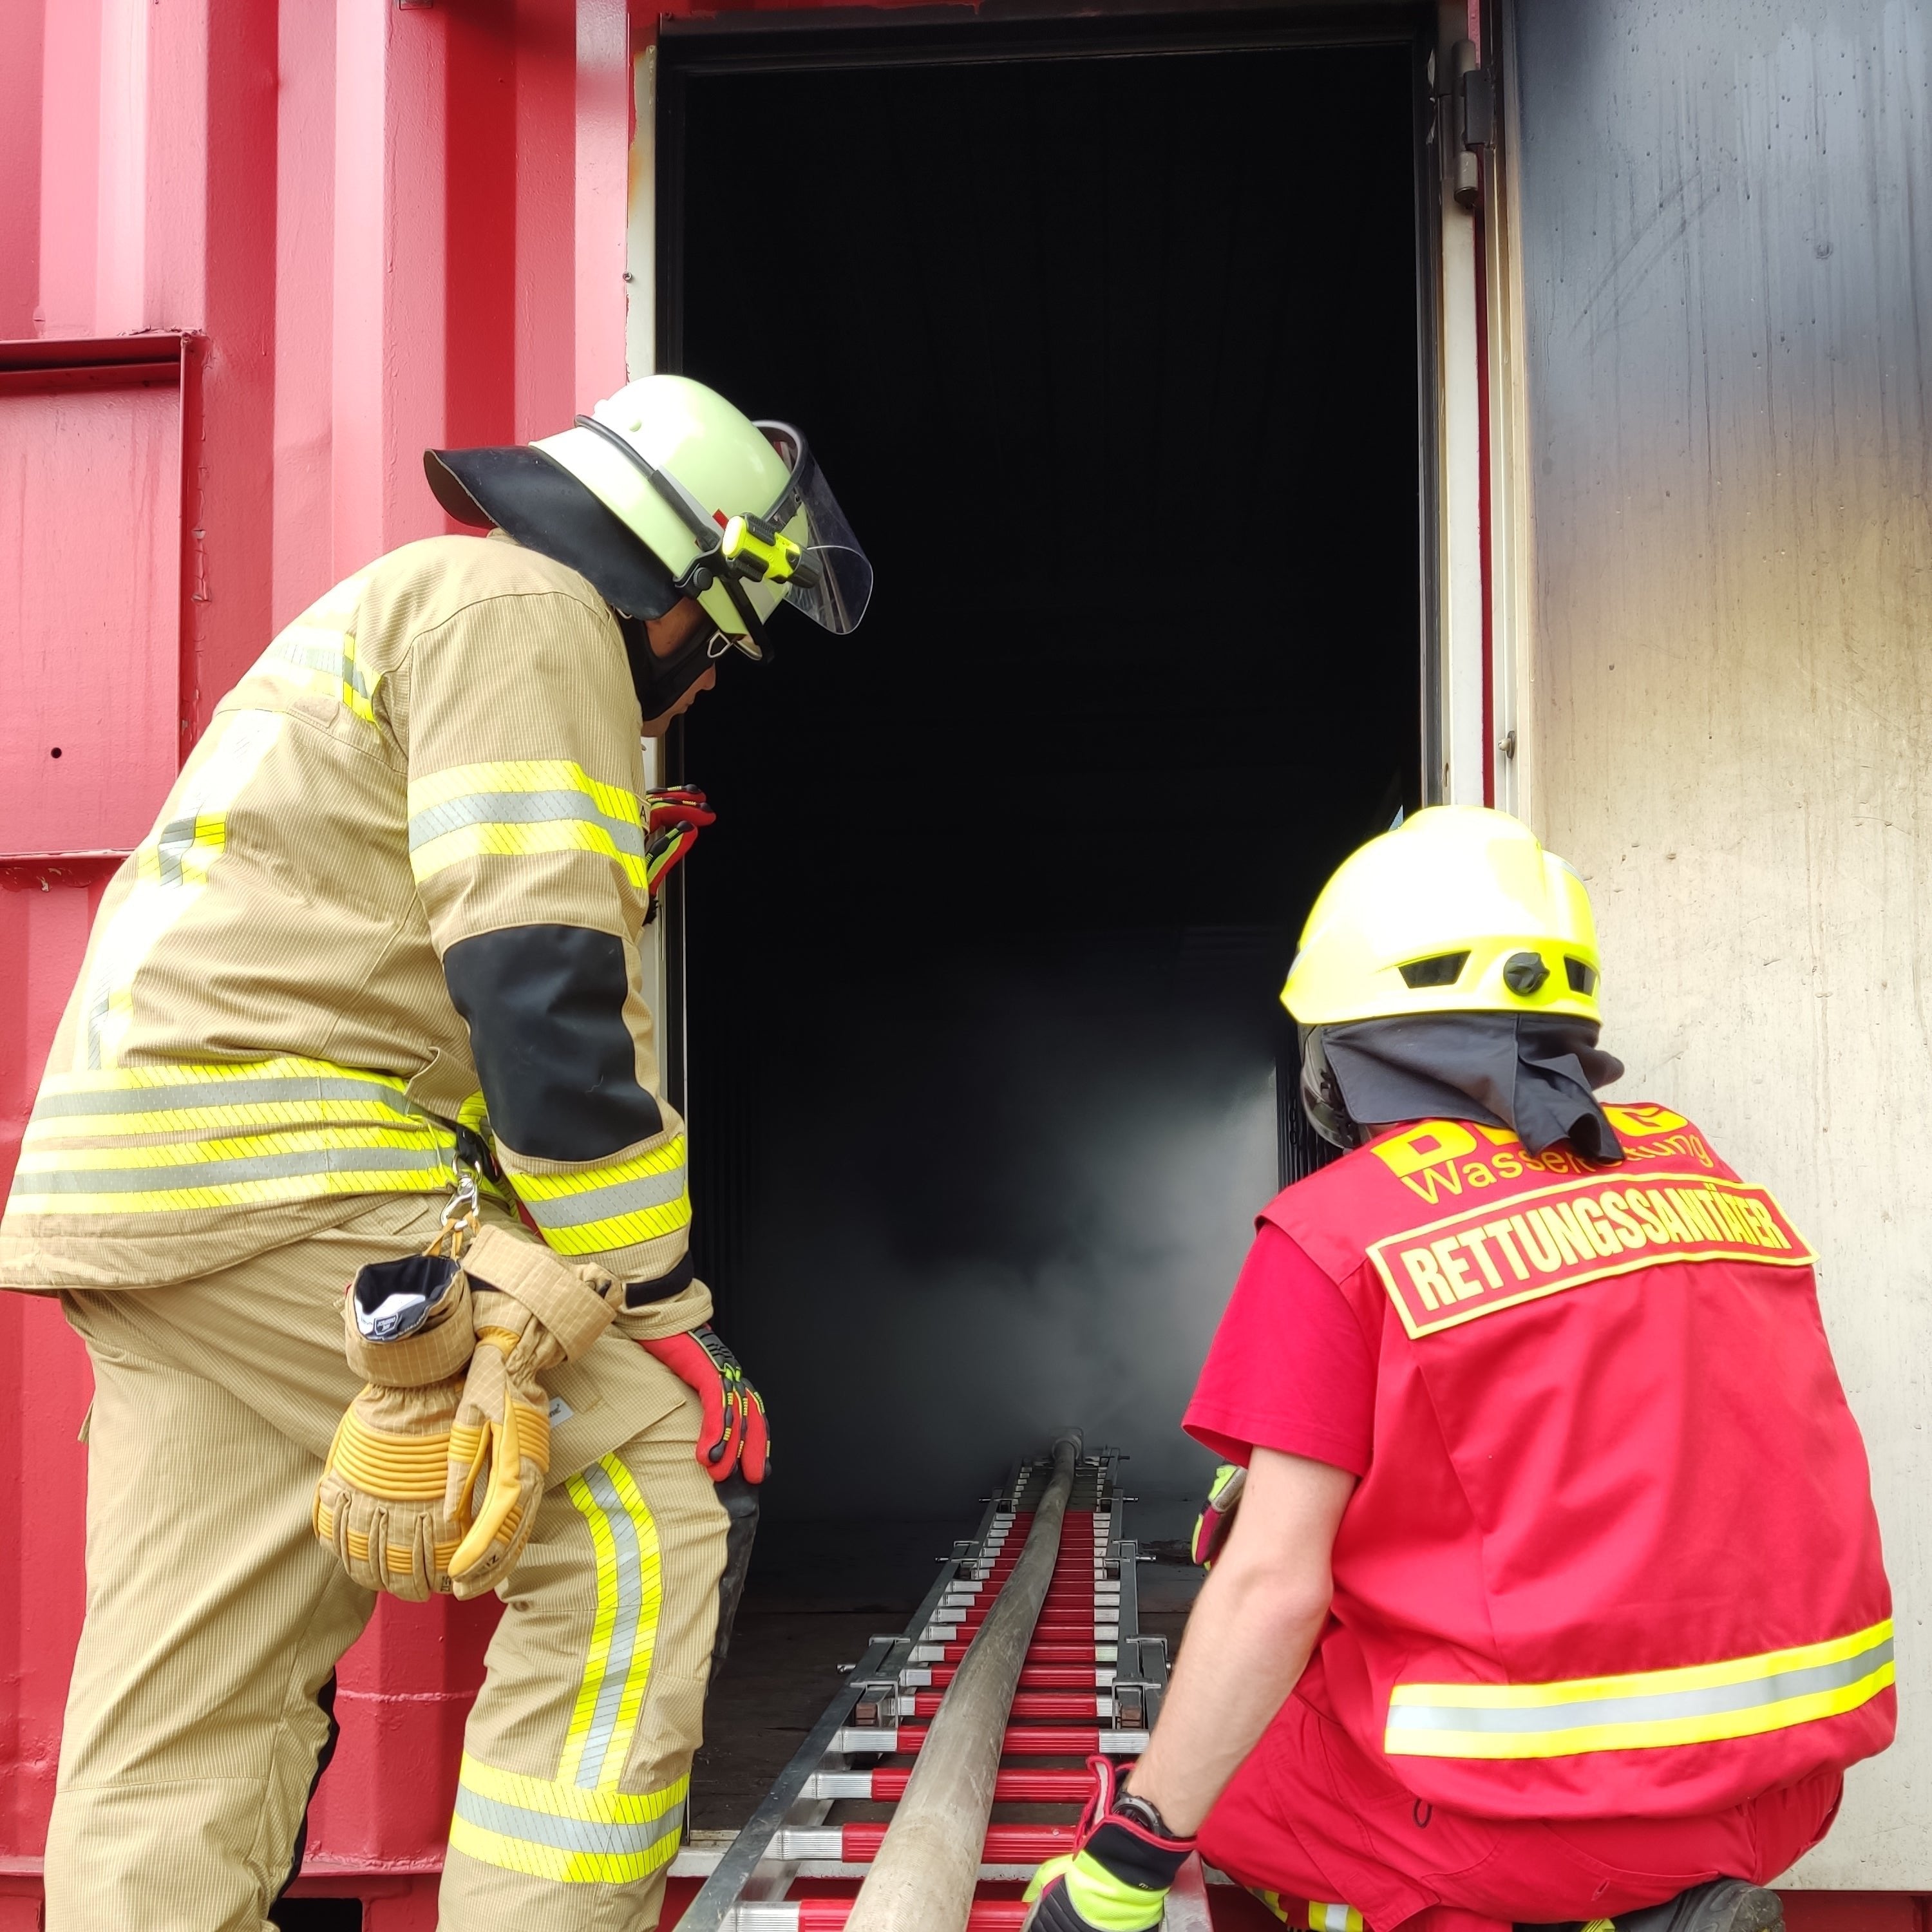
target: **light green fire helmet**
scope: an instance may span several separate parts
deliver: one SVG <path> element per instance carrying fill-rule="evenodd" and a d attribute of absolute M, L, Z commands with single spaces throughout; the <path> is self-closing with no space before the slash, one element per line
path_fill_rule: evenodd
<path fill-rule="evenodd" d="M 717 628 L 712 652 L 731 644 L 756 659 L 771 655 L 764 622 L 784 602 L 826 630 L 842 634 L 856 628 L 872 594 L 872 568 L 800 430 L 782 422 L 753 422 L 714 390 L 686 377 L 659 374 L 630 382 L 562 433 L 520 447 L 426 452 L 426 473 L 439 501 L 459 522 L 494 525 L 583 571 L 620 612 L 637 619 L 661 616 L 683 596 L 695 597 Z"/>
<path fill-rule="evenodd" d="M 665 566 L 680 595 L 694 596 L 722 634 L 755 658 L 770 654 L 763 622 L 784 601 L 828 631 L 842 634 L 857 628 L 872 592 L 872 568 L 800 432 L 785 423 L 752 421 L 717 392 L 687 377 L 649 376 L 628 384 L 566 431 L 532 446 L 584 484 Z"/>

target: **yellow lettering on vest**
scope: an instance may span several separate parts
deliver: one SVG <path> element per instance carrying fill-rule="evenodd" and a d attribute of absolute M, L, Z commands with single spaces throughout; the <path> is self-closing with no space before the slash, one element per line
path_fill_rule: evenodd
<path fill-rule="evenodd" d="M 1459 1196 L 1462 1190 L 1462 1178 L 1453 1166 L 1448 1165 L 1424 1168 L 1418 1172 L 1401 1175 L 1402 1184 L 1432 1205 L 1438 1200 L 1438 1183 L 1440 1189 Z"/>
<path fill-rule="evenodd" d="M 1483 1234 L 1498 1242 L 1518 1280 L 1529 1280 L 1529 1273 L 1516 1246 L 1512 1232 L 1511 1220 L 1506 1219 L 1486 1224 L 1482 1230 Z"/>
<path fill-rule="evenodd" d="M 1582 1260 L 1593 1252 L 1592 1245 L 1576 1221 L 1571 1203 L 1564 1203 L 1532 1209 L 1530 1216 L 1540 1223 L 1546 1237 L 1553 1242 L 1565 1264 Z"/>
<path fill-rule="evenodd" d="M 1516 1135 L 1510 1130 L 1478 1124 L 1476 1130 L 1493 1145 L 1502 1148 L 1514 1147 L 1519 1144 Z"/>
<path fill-rule="evenodd" d="M 1669 1190 L 1661 1188 L 1649 1190 L 1648 1198 L 1652 1210 L 1668 1229 L 1668 1240 L 1672 1243 L 1691 1243 L 1698 1238 L 1681 1216 Z"/>
<path fill-rule="evenodd" d="M 1787 1250 L 1791 1245 L 1765 1204 L 1755 1199 L 1748 1199 L 1742 1203 L 1756 1231 L 1760 1245 Z"/>
<path fill-rule="evenodd" d="M 1472 1298 L 1481 1292 L 1480 1286 L 1470 1280 L 1466 1267 L 1456 1250 L 1460 1244 L 1457 1236 L 1452 1234 L 1430 1243 L 1430 1246 L 1451 1287 L 1454 1297 L 1459 1300 Z"/>
<path fill-rule="evenodd" d="M 1491 1288 L 1499 1288 L 1503 1286 L 1503 1279 L 1490 1256 L 1485 1236 L 1486 1230 L 1472 1229 L 1463 1232 L 1460 1238 L 1462 1246 L 1473 1252 Z"/>
<path fill-rule="evenodd" d="M 1747 1221 L 1732 1200 L 1714 1190 L 1708 1196 L 1705 1205 L 1718 1219 L 1724 1236 L 1735 1242 L 1756 1246 L 1755 1237 Z"/>
<path fill-rule="evenodd" d="M 1618 1133 L 1639 1136 L 1670 1132 L 1688 1124 L 1684 1117 L 1652 1103 L 1605 1103 L 1603 1110 Z"/>
<path fill-rule="evenodd" d="M 1622 1250 L 1614 1228 L 1606 1225 L 1604 1211 L 1598 1204 L 1586 1198 L 1576 1201 L 1574 1208 L 1576 1217 L 1589 1243 L 1598 1255 L 1606 1257 L 1618 1256 Z"/>
<path fill-rule="evenodd" d="M 1475 1150 L 1475 1140 L 1461 1124 L 1450 1120 L 1425 1123 L 1374 1146 L 1372 1150 L 1398 1177 L 1406 1177 L 1436 1165 L 1450 1162 Z"/>
<path fill-rule="evenodd" d="M 1552 1273 L 1559 1266 L 1562 1258 L 1555 1246 L 1550 1245 L 1540 1227 L 1534 1223 L 1534 1218 L 1518 1214 L 1510 1216 L 1510 1222 L 1522 1244 L 1523 1252 L 1534 1267 L 1541 1273 Z"/>
<path fill-rule="evenodd" d="M 1465 1164 L 1461 1171 L 1464 1178 L 1472 1187 L 1478 1189 L 1493 1185 L 1496 1177 L 1487 1166 L 1479 1161 Z"/>
<path fill-rule="evenodd" d="M 1702 1198 L 1694 1190 L 1679 1189 L 1670 1190 L 1680 1218 L 1691 1232 L 1693 1239 L 1722 1239 L 1722 1232 Z"/>
<path fill-rule="evenodd" d="M 1496 1154 L 1493 1160 L 1494 1168 L 1498 1176 L 1505 1179 L 1512 1179 L 1520 1177 L 1523 1170 L 1522 1160 L 1518 1154 L 1509 1150 Z"/>
<path fill-rule="evenodd" d="M 1636 1250 L 1646 1245 L 1646 1235 L 1627 1206 L 1623 1195 L 1618 1190 L 1608 1190 L 1600 1198 L 1601 1210 L 1616 1228 L 1619 1242 L 1624 1249 Z"/>
<path fill-rule="evenodd" d="M 1666 1244 L 1673 1238 L 1669 1224 L 1659 1216 L 1645 1190 L 1634 1186 L 1627 1190 L 1625 1198 L 1630 1210 L 1643 1227 L 1651 1240 L 1659 1244 Z"/>
<path fill-rule="evenodd" d="M 1402 1250 L 1402 1258 L 1412 1283 L 1427 1310 L 1432 1310 L 1454 1300 L 1453 1292 L 1441 1275 L 1434 1256 L 1427 1246 Z"/>

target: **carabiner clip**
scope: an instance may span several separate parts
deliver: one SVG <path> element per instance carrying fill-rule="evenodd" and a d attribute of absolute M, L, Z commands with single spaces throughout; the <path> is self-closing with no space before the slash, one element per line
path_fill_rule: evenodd
<path fill-rule="evenodd" d="M 459 1168 L 452 1197 L 442 1210 L 437 1233 L 427 1252 L 440 1253 L 446 1240 L 449 1244 L 452 1258 L 460 1257 L 466 1238 L 476 1232 L 478 1221 L 481 1197 L 474 1173 Z"/>

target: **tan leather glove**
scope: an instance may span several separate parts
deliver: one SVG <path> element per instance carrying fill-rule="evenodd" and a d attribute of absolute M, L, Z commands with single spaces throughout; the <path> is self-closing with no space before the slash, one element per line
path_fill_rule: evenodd
<path fill-rule="evenodd" d="M 550 1462 L 549 1396 L 537 1378 L 544 1371 L 584 1354 L 610 1323 L 621 1289 L 594 1265 L 574 1266 L 542 1245 L 486 1226 L 478 1234 L 465 1256 L 476 1344 L 449 1436 L 443 1514 L 467 1529 L 447 1564 L 451 1586 L 458 1598 L 472 1598 L 500 1585 L 513 1569 L 529 1537 Z"/>
<path fill-rule="evenodd" d="M 434 1252 L 363 1270 L 344 1295 L 345 1356 L 368 1382 L 338 1424 L 315 1496 L 312 1520 L 317 1537 L 334 1550 L 352 1579 L 367 1587 L 415 1601 L 452 1589 L 448 1566 L 467 1526 L 445 1510 L 449 1446 L 466 1368 L 475 1350 L 470 1286 L 452 1259 Z M 370 1340 L 357 1320 L 358 1300 L 380 1302 L 386 1287 L 399 1285 L 419 1295 L 428 1282 L 436 1296 L 426 1322 L 400 1340 Z"/>

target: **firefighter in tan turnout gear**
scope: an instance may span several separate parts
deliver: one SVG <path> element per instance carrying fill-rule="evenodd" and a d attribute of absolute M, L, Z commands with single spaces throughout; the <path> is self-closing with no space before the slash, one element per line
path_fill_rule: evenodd
<path fill-rule="evenodd" d="M 871 571 L 798 431 L 748 420 L 699 384 L 651 377 L 533 447 L 431 453 L 430 485 L 458 520 L 492 532 L 408 544 L 333 589 L 280 634 L 218 708 L 148 837 L 110 886 L 46 1071 L 0 1232 L 0 1283 L 57 1292 L 92 1354 L 86 1622 L 71 1685 L 46 1870 L 52 1932 L 258 1928 L 299 1859 L 306 1802 L 331 1733 L 333 1670 L 386 1588 L 406 1598 L 499 1588 L 506 1606 L 467 1730 L 440 1906 L 448 1928 L 650 1928 L 679 1836 L 718 1619 L 734 1491 L 764 1473 L 763 1409 L 707 1324 L 711 1297 L 691 1270 L 683 1124 L 661 1094 L 639 959 L 652 884 L 707 818 L 698 794 L 646 794 L 641 748 L 735 652 L 760 658 L 780 601 L 840 633 L 863 614 Z"/>

